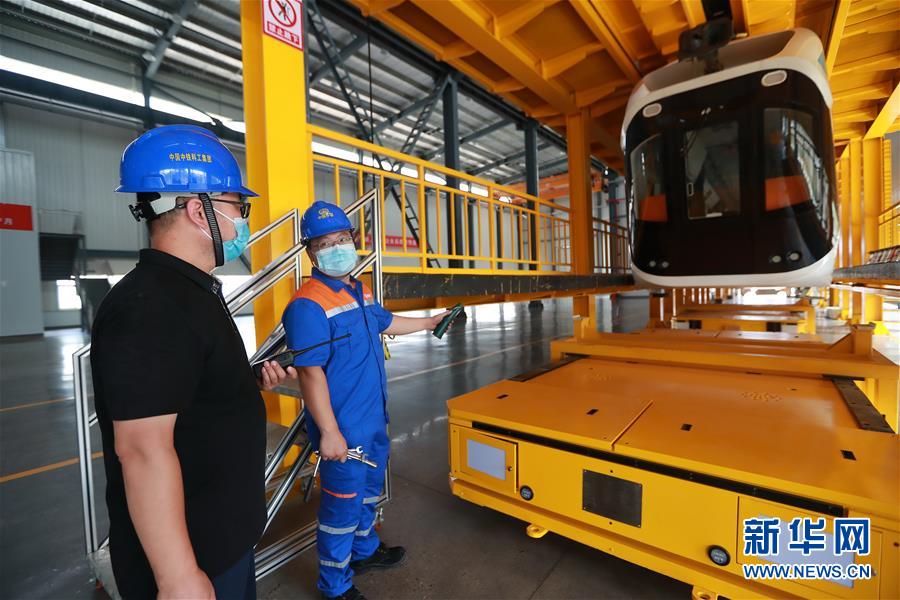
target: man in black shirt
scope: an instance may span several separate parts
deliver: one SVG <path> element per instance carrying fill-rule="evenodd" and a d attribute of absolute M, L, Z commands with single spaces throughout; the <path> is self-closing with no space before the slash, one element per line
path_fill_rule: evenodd
<path fill-rule="evenodd" d="M 220 282 L 210 274 L 213 268 L 242 254 L 249 237 L 247 196 L 256 195 L 242 185 L 240 171 L 233 156 L 212 133 L 199 127 L 176 125 L 153 129 L 131 143 L 122 157 L 120 192 L 138 193 L 134 216 L 149 221 L 151 249 L 141 251 L 139 264 L 110 291 L 100 307 L 93 330 L 91 355 L 96 408 L 103 441 L 110 526 L 110 550 L 117 587 L 124 598 L 255 598 L 253 549 L 262 533 L 266 515 L 264 480 L 266 442 L 265 409 L 258 388 L 269 389 L 296 373 L 269 362 L 259 382 L 251 371 L 240 335 L 224 303 Z"/>

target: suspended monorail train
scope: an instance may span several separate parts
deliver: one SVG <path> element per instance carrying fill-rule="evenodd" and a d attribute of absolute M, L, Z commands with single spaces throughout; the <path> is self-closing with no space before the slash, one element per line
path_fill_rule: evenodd
<path fill-rule="evenodd" d="M 719 46 L 691 54 L 683 39 L 678 61 L 654 71 L 640 81 L 629 99 L 622 129 L 631 222 L 632 271 L 638 284 L 650 287 L 796 287 L 829 285 L 837 249 L 834 158 L 831 116 L 832 98 L 825 70 L 821 40 L 811 31 L 797 29 L 739 40 L 723 39 Z"/>

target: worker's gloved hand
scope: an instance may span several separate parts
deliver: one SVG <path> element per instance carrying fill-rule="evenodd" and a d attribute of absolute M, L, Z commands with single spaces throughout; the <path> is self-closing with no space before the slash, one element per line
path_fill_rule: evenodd
<path fill-rule="evenodd" d="M 258 382 L 260 388 L 265 391 L 270 391 L 282 383 L 285 379 L 297 379 L 298 375 L 295 367 L 288 367 L 286 371 L 276 361 L 268 361 L 262 368 L 261 376 Z"/>
<path fill-rule="evenodd" d="M 332 432 L 323 432 L 321 437 L 319 451 L 320 457 L 324 460 L 337 460 L 342 463 L 347 460 L 348 447 L 345 439 L 339 430 Z"/>
<path fill-rule="evenodd" d="M 426 326 L 426 331 L 433 331 L 440 323 L 445 317 L 449 315 L 451 311 L 445 311 L 439 314 L 428 318 L 429 320 Z"/>

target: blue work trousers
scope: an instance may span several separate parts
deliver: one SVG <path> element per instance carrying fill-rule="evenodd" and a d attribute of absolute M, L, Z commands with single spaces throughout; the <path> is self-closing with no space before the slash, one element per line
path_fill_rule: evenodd
<path fill-rule="evenodd" d="M 338 596 L 351 588 L 353 572 L 349 563 L 370 557 L 379 545 L 379 539 L 374 527 L 376 518 L 376 503 L 383 493 L 385 468 L 387 464 L 390 444 L 384 420 L 375 426 L 363 427 L 342 431 L 349 448 L 361 447 L 369 459 L 378 465 L 374 468 L 356 460 L 336 461 L 322 461 L 320 466 L 321 492 L 318 520 L 317 546 L 319 558 L 318 588 L 327 596 Z M 318 447 L 318 432 L 311 431 L 314 445 Z"/>

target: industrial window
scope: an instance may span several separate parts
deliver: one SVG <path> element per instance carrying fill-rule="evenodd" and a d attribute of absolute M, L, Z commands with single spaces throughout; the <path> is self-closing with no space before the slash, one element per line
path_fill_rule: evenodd
<path fill-rule="evenodd" d="M 654 135 L 643 142 L 634 149 L 630 156 L 630 164 L 633 196 L 637 220 L 667 222 L 666 192 L 665 179 L 662 156 L 663 150 L 663 139 L 661 135 Z"/>
<path fill-rule="evenodd" d="M 823 224 L 827 224 L 828 215 L 826 207 L 830 184 L 827 171 L 815 144 L 813 118 L 811 114 L 791 109 L 773 108 L 764 110 L 765 154 L 765 211 L 774 211 L 811 202 Z"/>
<path fill-rule="evenodd" d="M 740 159 L 738 143 L 738 122 L 731 121 L 707 126 L 687 132 L 684 138 L 683 156 L 686 179 L 686 193 L 689 219 L 701 219 L 736 215 L 740 213 Z"/>
<path fill-rule="evenodd" d="M 78 294 L 75 281 L 70 279 L 56 280 L 58 306 L 59 310 L 80 310 L 82 306 L 81 298 Z"/>

